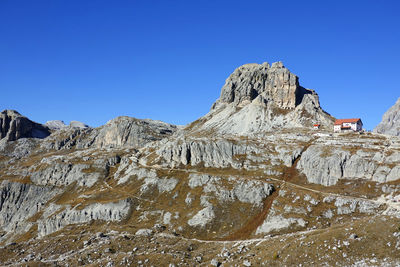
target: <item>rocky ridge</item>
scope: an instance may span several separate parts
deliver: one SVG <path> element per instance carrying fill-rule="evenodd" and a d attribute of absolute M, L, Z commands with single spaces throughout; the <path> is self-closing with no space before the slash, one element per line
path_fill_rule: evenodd
<path fill-rule="evenodd" d="M 391 135 L 396 136 L 400 136 L 400 97 L 395 104 L 383 115 L 382 120 L 377 126 L 374 130 L 374 132 L 378 133 Z"/>
<path fill-rule="evenodd" d="M 63 122 L 65 121 L 57 120 L 46 121 L 45 126 L 46 126 L 53 130 L 58 130 L 63 129 L 69 127 L 74 128 L 78 128 L 85 129 L 83 128 L 88 128 L 90 127 L 86 124 L 78 121 L 71 121 L 69 125 L 67 125 Z"/>

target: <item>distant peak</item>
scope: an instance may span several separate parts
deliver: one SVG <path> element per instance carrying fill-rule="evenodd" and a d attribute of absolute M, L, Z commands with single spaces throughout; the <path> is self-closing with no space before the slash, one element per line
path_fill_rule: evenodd
<path fill-rule="evenodd" d="M 271 68 L 285 68 L 282 61 L 280 61 L 272 63 Z"/>
<path fill-rule="evenodd" d="M 22 116 L 18 111 L 14 110 L 6 110 L 8 109 L 4 110 L 0 113 L 8 116 Z"/>

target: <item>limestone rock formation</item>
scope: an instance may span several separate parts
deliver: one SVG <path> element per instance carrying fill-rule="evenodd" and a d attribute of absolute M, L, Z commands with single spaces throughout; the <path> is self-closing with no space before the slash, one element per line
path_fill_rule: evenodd
<path fill-rule="evenodd" d="M 121 116 L 107 122 L 107 124 L 99 128 L 94 144 L 97 147 L 141 147 L 147 143 L 153 141 L 160 140 L 172 134 L 178 130 L 177 126 L 162 122 L 148 119 L 143 119 L 143 120 L 125 116 Z"/>
<path fill-rule="evenodd" d="M 46 202 L 57 194 L 61 192 L 59 189 L 39 186 L 28 184 L 17 183 L 17 182 L 4 181 L 0 183 L 0 228 L 7 230 L 11 234 L 26 231 L 26 227 L 30 227 L 30 223 L 25 220 L 43 209 Z"/>
<path fill-rule="evenodd" d="M 392 135 L 396 136 L 400 136 L 400 97 L 395 104 L 383 115 L 382 120 L 377 126 L 374 130 L 374 132 L 384 134 Z"/>
<path fill-rule="evenodd" d="M 14 141 L 21 138 L 27 138 L 31 137 L 36 138 L 44 138 L 51 134 L 47 127 L 40 124 L 34 122 L 23 116 L 16 111 L 12 110 L 5 110 L 0 113 L 0 139 L 4 139 L 7 141 Z"/>
<path fill-rule="evenodd" d="M 190 125 L 185 129 L 193 131 L 209 131 L 223 134 L 246 135 L 252 135 L 270 131 L 274 129 L 282 128 L 311 127 L 316 123 L 320 124 L 325 127 L 330 127 L 333 123 L 333 118 L 320 107 L 319 98 L 315 91 L 301 87 L 297 76 L 291 73 L 288 69 L 284 67 L 282 62 L 275 62 L 271 66 L 267 63 L 259 64 L 246 64 L 236 69 L 228 78 L 225 84 L 222 88 L 220 98 L 214 103 L 210 112 L 206 115 Z"/>
<path fill-rule="evenodd" d="M 297 104 L 301 101 L 302 94 L 304 89 L 299 86 L 298 77 L 290 72 L 287 68 L 284 67 L 282 62 L 274 62 L 271 67 L 268 63 L 258 64 L 246 64 L 236 69 L 228 78 L 221 91 L 220 102 L 223 103 L 231 103 L 240 104 L 246 101 L 252 101 L 259 95 L 263 95 L 265 100 L 273 101 L 279 108 L 286 108 L 290 109 L 295 108 Z"/>

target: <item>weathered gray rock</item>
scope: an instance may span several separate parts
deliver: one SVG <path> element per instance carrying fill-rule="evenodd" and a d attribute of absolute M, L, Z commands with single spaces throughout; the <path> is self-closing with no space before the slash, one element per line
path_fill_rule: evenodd
<path fill-rule="evenodd" d="M 176 186 L 178 182 L 178 180 L 173 178 L 162 178 L 154 177 L 144 178 L 144 183 L 141 187 L 141 192 L 146 192 L 153 187 L 157 187 L 159 193 L 167 192 L 171 192 Z"/>
<path fill-rule="evenodd" d="M 301 94 L 297 76 L 291 73 L 283 66 L 282 62 L 274 62 L 271 67 L 268 63 L 258 64 L 247 64 L 239 67 L 229 76 L 221 91 L 220 102 L 225 103 L 234 103 L 239 104 L 245 101 L 253 101 L 258 95 L 263 94 L 268 99 L 270 99 L 275 102 L 278 107 L 283 108 L 294 108 L 300 100 Z"/>
<path fill-rule="evenodd" d="M 0 139 L 4 139 L 8 141 L 14 141 L 21 138 L 44 138 L 51 134 L 47 127 L 32 121 L 18 113 L 17 111 L 11 110 L 5 110 L 0 113 Z"/>
<path fill-rule="evenodd" d="M 189 125 L 186 129 L 193 132 L 204 131 L 222 134 L 245 135 L 256 135 L 263 132 L 267 132 L 277 128 L 311 127 L 313 124 L 318 123 L 329 128 L 333 123 L 333 118 L 320 107 L 318 95 L 312 90 L 306 89 L 300 86 L 298 81 L 298 77 L 285 68 L 281 62 L 275 62 L 270 67 L 268 63 L 258 64 L 247 64 L 238 68 L 230 75 L 222 89 L 220 98 L 214 103 L 210 112 L 195 122 Z"/>
<path fill-rule="evenodd" d="M 0 140 L 0 154 L 11 157 L 15 159 L 19 159 L 23 157 L 29 156 L 34 149 L 38 146 L 39 142 L 39 140 L 35 138 L 21 138 L 15 141 L 6 141 L 6 139 L 4 139 Z"/>
<path fill-rule="evenodd" d="M 215 217 L 214 209 L 212 205 L 210 205 L 201 210 L 197 213 L 192 218 L 188 220 L 188 225 L 195 227 L 204 227 L 208 224 L 212 222 L 212 221 Z"/>
<path fill-rule="evenodd" d="M 248 169 L 254 168 L 261 163 L 269 161 L 274 165 L 284 164 L 285 166 L 290 167 L 303 151 L 303 145 L 294 143 L 289 146 L 282 144 L 276 145 L 273 139 L 268 147 L 263 148 L 257 145 L 246 142 L 241 142 L 240 140 L 214 139 L 198 138 L 194 139 L 185 137 L 181 138 L 174 136 L 176 138 L 171 138 L 162 142 L 157 143 L 149 148 L 156 149 L 157 158 L 157 162 L 163 166 L 174 167 L 185 165 L 196 166 L 202 164 L 206 167 L 224 168 L 231 167 L 237 169 L 243 168 Z M 142 158 L 140 162 L 144 164 L 148 164 L 147 158 Z M 265 170 L 265 166 L 261 167 Z"/>
<path fill-rule="evenodd" d="M 130 117 L 122 116 L 109 121 L 107 124 L 97 128 L 92 128 L 80 125 L 76 123 L 67 127 L 63 127 L 56 131 L 48 138 L 43 142 L 42 147 L 47 150 L 52 149 L 56 149 L 57 150 L 74 148 L 83 149 L 91 147 L 102 148 L 119 148 L 124 147 L 135 148 L 139 148 L 150 142 L 160 140 L 173 134 L 178 130 L 177 126 L 158 121 L 149 120 L 149 119 L 142 120 Z"/>
<path fill-rule="evenodd" d="M 234 155 L 250 153 L 251 148 L 246 146 L 236 145 L 231 142 L 224 140 L 213 141 L 201 140 L 178 140 L 174 139 L 161 146 L 156 152 L 169 166 L 177 166 L 181 164 L 194 166 L 203 163 L 207 167 L 226 167 L 231 166 L 235 168 L 238 168 L 242 165 L 233 159 Z"/>
<path fill-rule="evenodd" d="M 384 134 L 398 136 L 400 136 L 400 97 L 395 104 L 383 115 L 382 120 L 377 126 L 374 130 L 374 132 Z"/>
<path fill-rule="evenodd" d="M 43 150 L 47 151 L 48 150 L 57 150 L 77 148 L 78 149 L 83 149 L 91 147 L 93 144 L 97 133 L 96 129 L 90 128 L 65 127 L 64 127 L 59 129 L 55 131 L 48 137 L 41 142 L 41 146 Z"/>
<path fill-rule="evenodd" d="M 68 127 L 64 122 L 65 121 L 57 120 L 50 120 L 52 121 L 48 121 L 44 124 L 48 127 L 53 130 L 58 130 Z"/>
<path fill-rule="evenodd" d="M 283 216 L 279 215 L 268 215 L 268 216 L 261 226 L 259 226 L 256 231 L 256 234 L 263 234 L 271 232 L 289 228 L 290 227 L 305 227 L 307 223 L 304 219 L 300 218 L 284 218 Z"/>
<path fill-rule="evenodd" d="M 43 219 L 39 220 L 38 225 L 38 232 L 39 236 L 44 236 L 52 233 L 61 229 L 67 225 L 72 224 L 86 223 L 93 220 L 116 221 L 120 221 L 128 214 L 131 207 L 131 199 L 125 199 L 116 202 L 106 203 L 98 203 L 92 204 L 87 206 L 82 209 L 79 209 L 78 206 L 73 208 L 67 207 L 54 215 L 47 216 L 43 215 Z"/>
<path fill-rule="evenodd" d="M 121 116 L 110 121 L 105 125 L 99 128 L 94 145 L 98 147 L 141 147 L 149 142 L 160 140 L 171 135 L 178 130 L 177 126 L 162 122 L 146 119 L 142 120 L 125 116 Z"/>
<path fill-rule="evenodd" d="M 90 187 L 100 178 L 102 174 L 97 172 L 85 172 L 85 170 L 90 168 L 90 165 L 82 164 L 74 164 L 68 163 L 52 162 L 52 164 L 46 167 L 32 173 L 31 178 L 32 182 L 38 185 L 42 185 L 63 186 L 68 185 L 74 182 L 77 182 L 79 186 L 85 186 Z"/>
<path fill-rule="evenodd" d="M 0 185 L 0 228 L 8 232 L 18 233 L 22 231 L 26 231 L 29 229 L 26 229 L 29 225 L 26 220 L 43 209 L 44 205 L 53 197 L 61 191 L 55 188 L 39 186 L 8 181 L 3 181 Z"/>
<path fill-rule="evenodd" d="M 323 203 L 334 203 L 335 207 L 337 208 L 335 212 L 339 215 L 353 214 L 351 213 L 357 212 L 367 214 L 377 214 L 383 205 L 383 204 L 372 201 L 360 199 L 352 198 L 348 198 L 337 196 L 328 196 L 323 199 Z M 330 209 L 328 212 L 332 215 L 332 211 Z"/>
<path fill-rule="evenodd" d="M 154 232 L 150 229 L 140 229 L 134 234 L 137 236 L 151 236 L 153 233 Z"/>
<path fill-rule="evenodd" d="M 248 203 L 252 204 L 256 206 L 261 206 L 265 198 L 272 194 L 274 188 L 272 184 L 267 183 L 260 181 L 241 179 L 237 177 L 231 177 L 228 179 L 223 179 L 219 177 L 203 174 L 190 174 L 189 177 L 188 186 L 193 189 L 197 187 L 202 187 L 205 193 L 213 193 L 218 200 L 222 202 L 230 202 L 238 200 L 243 203 Z M 232 189 L 226 188 L 228 183 Z"/>
<path fill-rule="evenodd" d="M 400 162 L 396 153 L 388 157 L 383 157 L 380 152 L 363 152 L 360 148 L 354 155 L 344 147 L 348 144 L 343 143 L 344 148 L 334 147 L 328 147 L 323 144 L 318 144 L 310 146 L 305 152 L 303 152 L 297 165 L 297 169 L 306 175 L 308 182 L 315 183 L 327 186 L 334 185 L 341 179 L 365 179 L 380 182 L 385 182 L 394 181 L 400 179 L 400 168 L 396 164 Z"/>

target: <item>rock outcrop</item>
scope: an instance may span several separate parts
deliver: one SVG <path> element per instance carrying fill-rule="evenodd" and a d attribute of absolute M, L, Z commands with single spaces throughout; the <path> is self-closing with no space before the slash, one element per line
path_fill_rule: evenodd
<path fill-rule="evenodd" d="M 149 142 L 160 140 L 171 135 L 178 130 L 177 126 L 162 122 L 148 119 L 138 119 L 125 116 L 121 116 L 107 122 L 107 124 L 99 128 L 94 144 L 97 147 L 141 147 Z"/>
<path fill-rule="evenodd" d="M 400 97 L 395 104 L 383 115 L 382 120 L 377 126 L 374 130 L 374 132 L 384 134 L 396 136 L 400 136 Z"/>
<path fill-rule="evenodd" d="M 0 139 L 4 139 L 7 141 L 14 141 L 21 138 L 44 138 L 51 134 L 47 127 L 32 121 L 22 115 L 16 111 L 12 110 L 5 110 L 0 113 Z"/>
<path fill-rule="evenodd" d="M 10 233 L 16 233 L 26 231 L 30 224 L 25 220 L 43 209 L 46 202 L 62 190 L 54 188 L 38 186 L 34 185 L 18 183 L 16 182 L 4 181 L 0 183 L 0 227 Z"/>
<path fill-rule="evenodd" d="M 329 128 L 333 123 L 333 118 L 320 107 L 318 96 L 315 91 L 301 87 L 297 76 L 291 73 L 288 69 L 283 66 L 282 62 L 275 62 L 271 66 L 267 63 L 259 64 L 246 64 L 236 69 L 228 78 L 225 84 L 222 88 L 220 98 L 214 103 L 210 112 L 206 115 L 190 125 L 185 129 L 197 132 L 200 131 L 210 131 L 222 134 L 245 135 L 252 135 L 270 131 L 279 128 L 311 127 L 316 123 Z"/>
<path fill-rule="evenodd" d="M 60 210 L 62 211 L 54 214 L 47 215 L 48 211 L 46 212 L 41 220 L 39 220 L 38 227 L 39 237 L 44 236 L 54 232 L 62 228 L 67 225 L 72 224 L 77 224 L 82 223 L 89 222 L 93 220 L 114 221 L 119 221 L 123 219 L 129 212 L 131 207 L 131 199 L 124 199 L 117 202 L 103 203 L 98 203 L 92 204 L 87 206 L 82 209 L 67 207 L 67 208 L 54 206 L 55 211 Z"/>
<path fill-rule="evenodd" d="M 271 67 L 268 63 L 258 64 L 247 64 L 238 68 L 229 76 L 221 90 L 220 103 L 230 103 L 241 104 L 246 101 L 246 102 L 254 100 L 257 96 L 262 95 L 266 101 L 272 101 L 280 108 L 286 109 L 291 109 L 295 108 L 297 104 L 301 102 L 301 99 L 306 89 L 299 87 L 298 77 L 290 72 L 288 69 L 283 66 L 282 62 L 274 62 Z"/>

